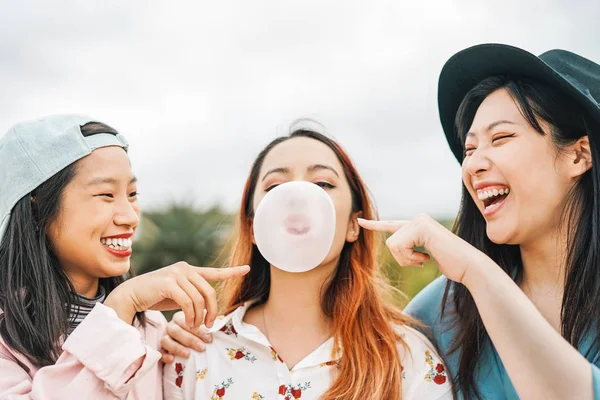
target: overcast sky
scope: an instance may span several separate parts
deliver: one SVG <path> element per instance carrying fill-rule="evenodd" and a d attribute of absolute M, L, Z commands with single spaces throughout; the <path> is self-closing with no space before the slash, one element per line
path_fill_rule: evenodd
<path fill-rule="evenodd" d="M 302 116 L 318 119 L 352 156 L 373 194 L 383 217 L 407 217 L 422 211 L 438 217 L 453 217 L 460 199 L 460 168 L 447 147 L 438 118 L 436 99 L 437 77 L 444 62 L 455 52 L 477 43 L 498 42 L 516 45 L 538 54 L 553 48 L 564 48 L 600 62 L 600 0 L 510 0 L 316 1 L 255 0 L 187 1 L 0 1 L 0 135 L 20 120 L 56 113 L 85 113 L 114 126 L 130 140 L 133 166 L 139 178 L 142 205 L 148 210 L 174 200 L 194 201 L 202 207 L 219 202 L 227 209 L 237 209 L 243 184 L 255 155 L 272 139 L 288 130 L 289 123 Z"/>

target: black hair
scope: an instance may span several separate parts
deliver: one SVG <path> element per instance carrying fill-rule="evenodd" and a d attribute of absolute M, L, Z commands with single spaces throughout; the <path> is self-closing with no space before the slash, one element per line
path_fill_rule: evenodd
<path fill-rule="evenodd" d="M 75 289 L 58 262 L 46 237 L 47 228 L 60 214 L 62 194 L 65 188 L 75 176 L 77 161 L 57 173 L 19 200 L 12 210 L 10 219 L 0 244 L 0 334 L 8 346 L 26 356 L 29 361 L 38 368 L 55 363 L 61 352 L 60 341 L 66 337 L 70 323 L 70 311 L 74 301 Z M 91 122 L 81 126 L 81 133 L 86 137 L 101 133 L 117 135 L 117 131 L 103 123 Z M 100 278 L 99 284 L 108 295 L 112 290 L 125 280 L 127 276 Z M 141 326 L 145 326 L 146 321 L 143 313 L 138 313 L 135 318 Z"/>
<path fill-rule="evenodd" d="M 600 262 L 600 170 L 594 166 L 580 177 L 569 194 L 562 219 L 567 228 L 567 253 L 565 270 L 565 283 L 561 314 L 561 333 L 576 349 L 587 333 L 592 334 L 593 344 L 590 349 L 600 349 L 600 331 L 596 328 L 600 318 Z M 478 109 L 486 97 L 500 89 L 506 90 L 512 97 L 530 126 L 541 135 L 549 134 L 558 154 L 566 146 L 585 136 L 589 137 L 592 161 L 600 160 L 600 148 L 595 142 L 595 135 L 600 134 L 599 127 L 577 102 L 554 88 L 538 82 L 522 78 L 498 76 L 485 79 L 469 92 L 460 105 L 455 122 L 457 133 L 463 142 Z M 462 391 L 465 398 L 480 398 L 475 382 L 481 349 L 491 343 L 472 296 L 464 286 L 449 281 L 444 294 L 442 313 L 452 312 L 455 318 L 452 325 L 458 331 L 450 352 L 460 352 L 458 370 L 452 371 L 457 389 Z M 463 184 L 461 205 L 454 228 L 456 234 L 489 256 L 518 283 L 522 280 L 522 263 L 519 246 L 493 243 L 486 235 L 486 222 L 469 193 Z M 542 120 L 549 128 L 549 132 L 545 132 L 541 125 Z"/>

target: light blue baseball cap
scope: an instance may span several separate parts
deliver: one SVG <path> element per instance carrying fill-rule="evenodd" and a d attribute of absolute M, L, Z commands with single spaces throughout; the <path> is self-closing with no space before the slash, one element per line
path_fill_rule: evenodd
<path fill-rule="evenodd" d="M 12 210 L 19 200 L 30 193 L 41 184 L 69 165 L 88 155 L 97 148 L 112 146 L 118 146 L 127 150 L 129 144 L 121 134 L 100 133 L 85 137 L 81 134 L 81 126 L 91 122 L 101 122 L 89 117 L 78 115 L 53 115 L 34 120 L 19 123 L 8 130 L 6 134 L 0 137 L 0 242 L 6 231 Z"/>

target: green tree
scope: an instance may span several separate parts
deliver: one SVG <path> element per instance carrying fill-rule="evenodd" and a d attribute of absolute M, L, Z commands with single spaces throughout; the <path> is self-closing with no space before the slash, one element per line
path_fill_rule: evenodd
<path fill-rule="evenodd" d="M 144 273 L 181 261 L 185 261 L 192 265 L 199 266 L 208 266 L 212 264 L 226 240 L 231 230 L 232 219 L 231 215 L 225 213 L 218 207 L 213 207 L 207 210 L 198 210 L 186 204 L 172 204 L 167 209 L 148 212 L 143 214 L 139 230 L 139 234 L 134 243 L 134 251 L 132 257 L 132 264 L 138 274 Z"/>

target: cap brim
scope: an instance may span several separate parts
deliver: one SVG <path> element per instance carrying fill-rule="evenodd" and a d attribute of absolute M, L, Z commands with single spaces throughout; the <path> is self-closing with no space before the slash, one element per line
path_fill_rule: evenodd
<path fill-rule="evenodd" d="M 545 83 L 564 91 L 580 101 L 585 108 L 591 105 L 586 97 L 569 82 L 538 57 L 524 50 L 511 46 L 500 44 L 483 44 L 468 48 L 452 56 L 445 64 L 440 75 L 438 86 L 438 104 L 440 120 L 449 145 L 453 153 L 460 163 L 463 159 L 463 150 L 461 142 L 455 128 L 455 118 L 461 102 L 469 91 L 484 79 L 494 76 L 504 75 L 534 79 L 539 82 Z"/>

